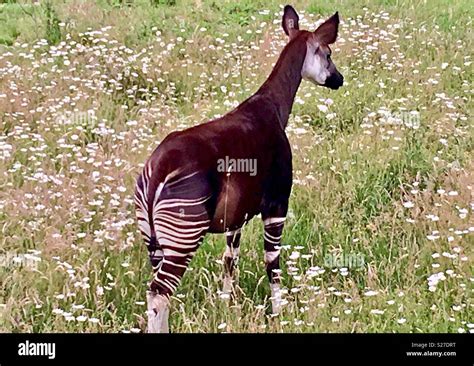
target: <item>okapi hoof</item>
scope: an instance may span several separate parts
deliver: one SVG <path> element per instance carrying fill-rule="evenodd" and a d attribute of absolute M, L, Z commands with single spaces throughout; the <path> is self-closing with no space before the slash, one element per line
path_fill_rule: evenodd
<path fill-rule="evenodd" d="M 282 300 L 280 286 L 279 284 L 272 284 L 270 285 L 271 289 L 271 299 L 270 297 L 272 304 L 272 313 L 275 314 L 279 314 L 281 311 L 282 304 Z"/>
<path fill-rule="evenodd" d="M 165 297 L 150 291 L 147 292 L 148 318 L 148 333 L 169 333 L 168 316 L 169 318 L 169 300 Z"/>

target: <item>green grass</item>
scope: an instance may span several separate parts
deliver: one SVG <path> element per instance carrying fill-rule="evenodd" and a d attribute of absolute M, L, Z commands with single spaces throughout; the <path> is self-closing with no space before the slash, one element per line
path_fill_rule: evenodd
<path fill-rule="evenodd" d="M 269 289 L 264 268 L 262 224 L 257 217 L 244 228 L 236 289 L 230 300 L 221 299 L 223 236 L 207 236 L 172 300 L 171 325 L 172 332 L 455 332 L 473 329 L 473 206 L 474 176 L 472 114 L 472 11 L 467 0 L 402 1 L 394 0 L 342 1 L 304 1 L 293 4 L 312 23 L 339 11 L 342 18 L 339 41 L 333 47 L 333 58 L 347 83 L 337 92 L 302 83 L 287 130 L 293 151 L 295 180 L 283 240 L 282 265 L 286 304 L 282 314 L 274 318 L 270 313 Z M 67 1 L 49 1 L 36 5 L 11 2 L 0 4 L 0 282 L 0 332 L 113 332 L 146 330 L 145 293 L 151 273 L 146 250 L 135 223 L 132 197 L 135 180 L 141 165 L 161 140 L 172 131 L 197 124 L 224 112 L 256 91 L 271 70 L 286 40 L 280 25 L 280 3 L 273 1 Z M 326 266 L 328 258 L 347 258 L 354 255 L 364 261 L 345 272 Z M 417 130 L 387 119 L 387 115 L 420 116 Z M 430 291 L 428 279 L 441 272 L 445 275 Z M 16 263 L 12 257 L 30 254 Z"/>

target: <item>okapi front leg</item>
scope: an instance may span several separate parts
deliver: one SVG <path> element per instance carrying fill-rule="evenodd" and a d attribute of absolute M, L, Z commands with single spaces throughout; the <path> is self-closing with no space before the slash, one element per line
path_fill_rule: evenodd
<path fill-rule="evenodd" d="M 224 255 L 224 270 L 223 293 L 230 293 L 232 289 L 234 271 L 236 267 L 238 260 L 240 248 L 241 228 L 233 231 L 226 232 L 226 239 L 227 243 L 226 248 Z"/>
<path fill-rule="evenodd" d="M 280 265 L 279 261 L 280 255 L 280 247 L 283 228 L 284 227 L 285 217 L 270 217 L 264 220 L 264 241 L 265 257 L 264 257 L 266 269 L 270 284 L 271 290 L 272 310 L 274 314 L 278 314 L 281 309 L 280 273 Z"/>

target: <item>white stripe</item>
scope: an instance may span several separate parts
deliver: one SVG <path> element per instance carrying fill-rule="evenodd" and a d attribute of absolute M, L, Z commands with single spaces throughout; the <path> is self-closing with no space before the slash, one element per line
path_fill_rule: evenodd
<path fill-rule="evenodd" d="M 168 183 L 169 186 L 172 186 L 178 183 L 195 175 L 199 173 L 199 171 L 198 171 L 182 177 L 174 181 Z M 171 173 L 166 177 L 165 182 L 169 179 L 173 178 L 175 176 L 180 173 L 179 168 Z"/>
<path fill-rule="evenodd" d="M 205 224 L 209 224 L 211 220 L 196 221 L 194 222 L 190 221 L 186 221 L 178 219 L 172 217 L 168 217 L 164 214 L 160 213 L 160 214 L 155 217 L 154 216 L 155 222 L 156 223 L 158 223 L 160 219 L 163 220 L 167 220 L 172 223 L 181 226 L 189 226 Z"/>
<path fill-rule="evenodd" d="M 267 219 L 263 221 L 265 226 L 277 223 L 281 223 L 285 222 L 286 218 L 287 217 L 274 217 L 270 218 L 267 218 Z"/>
<path fill-rule="evenodd" d="M 185 268 L 186 270 L 187 266 L 185 265 L 183 265 L 172 262 L 165 259 L 163 259 L 162 263 L 164 263 L 175 266 L 176 267 Z"/>
<path fill-rule="evenodd" d="M 180 227 L 178 228 L 169 222 L 164 220 L 160 220 L 157 222 L 157 226 L 174 231 L 178 231 L 184 235 L 192 233 L 196 233 L 199 230 L 206 230 L 208 227 L 208 225 L 196 227 L 194 228 L 182 228 Z"/>
<path fill-rule="evenodd" d="M 180 280 L 180 278 L 173 274 L 162 270 L 161 268 L 158 272 L 159 273 L 160 273 L 168 277 L 170 277 L 177 281 L 178 283 Z"/>
<path fill-rule="evenodd" d="M 196 241 L 203 237 L 204 236 L 200 236 L 194 239 L 188 240 L 181 239 L 177 239 L 173 237 L 167 236 L 160 233 L 158 234 L 157 235 L 157 240 L 159 240 L 161 245 L 166 245 L 182 249 L 190 248 L 190 249 L 195 247 L 199 245 L 200 244 Z"/>
<path fill-rule="evenodd" d="M 159 202 L 155 210 L 167 209 L 168 208 L 187 206 L 196 206 L 203 203 L 207 201 L 211 196 L 206 196 L 208 197 L 203 197 L 199 199 L 201 201 L 197 201 L 187 202 L 183 200 L 173 200 L 178 202 L 174 203 L 168 203 L 169 200 L 163 200 Z"/>
<path fill-rule="evenodd" d="M 264 259 L 265 263 L 270 263 L 274 261 L 279 255 L 280 254 L 280 250 L 275 250 L 277 251 L 265 251 L 265 257 Z"/>
<path fill-rule="evenodd" d="M 162 280 L 157 277 L 158 272 L 157 272 L 155 277 L 155 281 L 158 283 L 161 283 L 167 287 L 173 292 L 174 292 L 176 288 L 172 285 L 167 283 L 166 281 Z"/>
<path fill-rule="evenodd" d="M 264 233 L 264 237 L 268 237 L 271 240 L 275 240 L 280 241 L 282 236 L 282 234 L 278 235 L 279 236 L 274 236 L 270 234 L 266 231 Z"/>
<path fill-rule="evenodd" d="M 168 248 L 163 248 L 165 258 L 166 257 L 171 256 L 182 257 L 186 257 L 191 253 L 184 253 L 178 252 Z"/>
<path fill-rule="evenodd" d="M 241 233 L 241 228 L 231 231 L 228 231 L 224 234 L 227 236 L 233 236 L 238 234 Z"/>
<path fill-rule="evenodd" d="M 280 240 L 272 240 L 267 237 L 264 234 L 264 240 L 272 244 L 276 244 L 276 245 L 280 244 Z"/>

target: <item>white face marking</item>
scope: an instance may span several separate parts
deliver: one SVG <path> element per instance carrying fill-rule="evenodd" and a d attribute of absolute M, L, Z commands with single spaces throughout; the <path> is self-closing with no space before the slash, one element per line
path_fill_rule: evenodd
<path fill-rule="evenodd" d="M 316 53 L 317 45 L 311 42 L 307 42 L 307 50 L 301 74 L 304 79 L 312 82 L 318 85 L 323 85 L 330 74 L 330 71 L 326 68 L 329 66 L 328 61 L 323 58 L 319 53 Z"/>

